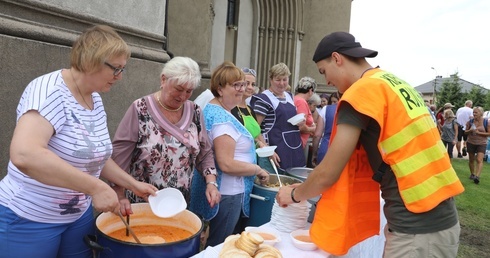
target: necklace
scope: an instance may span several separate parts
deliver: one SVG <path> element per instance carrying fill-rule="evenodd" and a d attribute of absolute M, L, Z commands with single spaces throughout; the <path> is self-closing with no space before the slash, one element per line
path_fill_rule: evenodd
<path fill-rule="evenodd" d="M 229 111 L 221 101 L 219 98 L 216 98 L 216 99 L 220 104 L 226 111 Z"/>
<path fill-rule="evenodd" d="M 172 109 L 168 108 L 164 105 L 161 102 L 158 94 L 155 93 L 155 94 L 157 101 L 162 108 L 170 112 L 176 112 L 180 110 L 183 106 L 183 105 L 180 106 L 176 109 Z"/>
<path fill-rule="evenodd" d="M 80 90 L 75 78 L 74 77 L 71 69 L 69 69 L 71 76 L 74 82 L 76 87 L 79 94 L 82 98 L 83 101 L 87 106 L 89 110 L 93 110 L 93 106 L 92 108 L 85 99 Z"/>

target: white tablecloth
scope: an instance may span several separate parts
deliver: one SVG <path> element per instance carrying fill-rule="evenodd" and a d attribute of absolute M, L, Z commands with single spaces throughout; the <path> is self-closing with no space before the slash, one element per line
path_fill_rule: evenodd
<path fill-rule="evenodd" d="M 268 222 L 260 227 L 262 228 L 272 230 L 279 233 L 282 241 L 276 244 L 275 247 L 280 250 L 284 258 L 311 258 L 332 257 L 355 258 L 378 258 L 382 257 L 385 239 L 383 232 L 383 229 L 386 224 L 386 220 L 382 210 L 383 208 L 384 202 L 382 199 L 380 210 L 381 217 L 380 230 L 380 234 L 369 238 L 352 247 L 346 255 L 342 256 L 334 256 L 319 249 L 312 251 L 304 251 L 299 249 L 294 246 L 288 232 L 286 233 L 275 230 Z M 221 249 L 223 244 L 216 246 L 207 248 L 198 254 L 191 258 L 218 258 Z M 308 223 L 308 227 L 312 224 Z"/>

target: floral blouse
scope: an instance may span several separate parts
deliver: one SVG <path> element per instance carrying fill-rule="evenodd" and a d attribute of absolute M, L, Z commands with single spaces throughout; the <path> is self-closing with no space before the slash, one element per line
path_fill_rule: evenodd
<path fill-rule="evenodd" d="M 194 167 L 200 172 L 202 176 L 209 174 L 216 174 L 213 150 L 205 129 L 201 109 L 191 101 L 185 102 L 182 118 L 174 125 L 161 113 L 151 94 L 133 102 L 118 126 L 113 143 L 113 160 L 137 180 L 152 184 L 159 189 L 170 187 L 179 189 L 183 194 L 187 202 L 190 203 L 190 189 Z M 127 189 L 126 196 L 133 203 L 145 201 Z"/>

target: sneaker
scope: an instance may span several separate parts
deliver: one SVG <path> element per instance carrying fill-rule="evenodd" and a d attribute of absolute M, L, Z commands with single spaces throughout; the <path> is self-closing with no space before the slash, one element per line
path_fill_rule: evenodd
<path fill-rule="evenodd" d="M 474 180 L 475 179 L 475 175 L 473 174 L 471 174 L 469 178 L 469 179 Z"/>
<path fill-rule="evenodd" d="M 462 156 L 467 156 L 467 151 L 466 147 L 463 147 L 462 152 Z"/>
<path fill-rule="evenodd" d="M 479 184 L 479 181 L 480 183 L 479 177 L 475 176 L 474 180 L 473 180 L 475 184 Z"/>
<path fill-rule="evenodd" d="M 461 153 L 458 153 L 457 157 L 460 158 L 462 158 L 463 157 Z"/>

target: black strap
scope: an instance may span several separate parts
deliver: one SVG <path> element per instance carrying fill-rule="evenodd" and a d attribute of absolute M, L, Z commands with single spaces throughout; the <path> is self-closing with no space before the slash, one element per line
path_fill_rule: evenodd
<path fill-rule="evenodd" d="M 382 178 L 385 173 L 391 169 L 391 167 L 387 164 L 384 162 L 382 162 L 378 168 L 377 170 L 372 177 L 373 180 L 379 183 L 381 183 Z"/>

